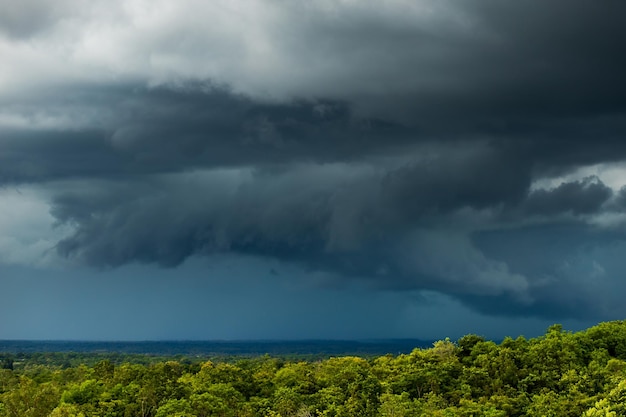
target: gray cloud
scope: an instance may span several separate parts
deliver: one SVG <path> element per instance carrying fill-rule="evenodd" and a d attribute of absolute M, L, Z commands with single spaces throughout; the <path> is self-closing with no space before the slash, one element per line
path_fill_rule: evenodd
<path fill-rule="evenodd" d="M 427 216 L 441 216 L 431 210 L 426 214 L 415 213 L 409 218 L 396 212 L 396 200 L 383 200 L 382 180 L 367 169 L 351 173 L 349 165 L 323 168 L 313 166 L 276 173 L 229 171 L 188 174 L 120 188 L 114 184 L 101 183 L 102 189 L 95 192 L 72 192 L 56 196 L 53 215 L 61 221 L 76 223 L 75 233 L 58 243 L 59 252 L 98 266 L 117 266 L 133 261 L 156 262 L 166 266 L 175 266 L 191 255 L 231 252 L 247 255 L 265 256 L 298 263 L 308 268 L 331 272 L 346 277 L 371 279 L 374 286 L 391 289 L 410 288 L 446 289 L 451 286 L 461 293 L 498 295 L 506 291 L 524 299 L 527 286 L 524 276 L 509 274 L 506 265 L 491 262 L 458 233 L 449 236 L 446 232 L 419 230 L 419 223 Z"/>
<path fill-rule="evenodd" d="M 50 126 L 2 129 L 2 144 L 8 150 L 0 156 L 0 182 L 36 181 L 72 177 L 98 177 L 176 172 L 197 168 L 282 164 L 307 161 L 324 162 L 355 160 L 363 156 L 410 143 L 415 133 L 397 125 L 375 120 L 361 120 L 353 118 L 349 107 L 344 103 L 325 100 L 301 100 L 285 103 L 254 102 L 249 98 L 231 93 L 228 89 L 208 83 L 192 82 L 178 88 L 100 88 L 87 95 L 84 91 L 68 92 L 62 102 L 51 97 L 43 104 L 27 103 L 20 109 L 27 119 L 59 119 L 56 114 L 61 113 L 65 119 L 77 122 L 77 126 Z M 35 115 L 39 111 L 53 114 Z"/>
<path fill-rule="evenodd" d="M 618 253 L 623 249 L 626 238 L 622 230 L 601 230 L 591 226 L 572 222 L 563 222 L 559 224 L 523 226 L 512 230 L 484 231 L 473 234 L 473 242 L 490 258 L 506 263 L 512 271 L 533 278 L 534 298 L 532 313 L 540 316 L 560 318 L 568 317 L 589 318 L 599 320 L 624 314 L 623 304 L 618 300 L 624 288 L 623 277 L 625 266 Z M 506 299 L 476 300 L 469 300 L 484 312 L 493 312 L 519 314 L 524 312 L 520 305 L 506 307 Z"/>
<path fill-rule="evenodd" d="M 29 38 L 42 32 L 55 25 L 60 18 L 68 11 L 70 5 L 65 1 L 60 1 L 53 4 L 36 0 L 26 0 L 18 3 L 8 0 L 2 0 L 0 3 L 3 12 L 0 18 L 0 33 L 7 35 L 13 38 Z"/>
<path fill-rule="evenodd" d="M 613 193 L 611 189 L 605 185 L 596 177 L 587 177 L 580 181 L 570 182 L 564 182 L 554 189 L 548 190 L 540 189 L 530 193 L 525 203 L 525 209 L 528 214 L 548 215 L 547 216 L 568 212 L 575 215 L 582 214 L 589 214 L 597 212 L 609 199 Z"/>
<path fill-rule="evenodd" d="M 302 165 L 275 171 L 242 169 L 212 170 L 158 178 L 121 187 L 110 181 L 100 183 L 97 190 L 56 194 L 53 213 L 56 219 L 76 224 L 76 232 L 58 244 L 59 252 L 98 266 L 117 266 L 136 261 L 175 266 L 191 255 L 232 252 L 246 255 L 265 256 L 348 277 L 366 279 L 380 289 L 430 289 L 454 294 L 482 308 L 490 304 L 506 306 L 502 311 L 541 315 L 570 308 L 568 297 L 545 310 L 539 308 L 555 298 L 545 297 L 545 274 L 555 271 L 551 264 L 535 269 L 510 269 L 519 267 L 508 258 L 495 257 L 466 237 L 469 232 L 498 227 L 498 220 L 509 211 L 543 215 L 547 222 L 561 222 L 560 215 L 572 211 L 578 215 L 592 215 L 611 194 L 605 186 L 591 180 L 564 184 L 551 191 L 528 191 L 530 182 L 525 175 L 511 183 L 497 155 L 487 148 L 480 152 L 473 146 L 474 158 L 461 151 L 465 168 L 460 170 L 458 156 L 451 153 L 429 159 L 426 171 L 417 171 L 414 164 L 386 168 L 350 164 Z M 563 247 L 563 254 L 545 258 L 559 263 L 578 248 Z M 568 275 L 553 275 L 551 285 L 561 285 L 572 278 Z M 507 241 L 518 237 L 504 229 L 502 235 L 505 242 L 519 249 L 518 245 Z M 527 242 L 539 250 L 545 250 L 545 243 Z M 587 237 L 574 234 L 570 242 L 579 242 Z M 578 303 L 577 314 L 586 310 Z M 479 214 L 485 210 L 493 213 L 486 216 Z M 572 298 L 582 294 L 573 290 Z M 507 227 L 521 221 L 511 220 Z M 488 175 L 500 175 L 493 181 Z"/>
<path fill-rule="evenodd" d="M 599 226 L 602 216 L 621 214 L 624 198 L 599 178 L 559 179 L 582 168 L 625 160 L 626 58 L 622 50 L 624 2 L 593 3 L 556 0 L 506 4 L 485 0 L 458 3 L 422 1 L 413 5 L 391 2 L 384 6 L 367 3 L 265 4 L 247 26 L 229 8 L 196 4 L 199 11 L 192 16 L 185 7 L 173 6 L 168 18 L 158 6 L 149 16 L 118 6 L 102 20 L 87 6 L 76 11 L 88 23 L 62 24 L 65 11 L 44 12 L 29 26 L 21 23 L 21 13 L 0 20 L 16 70 L 6 71 L 11 85 L 0 100 L 0 185 L 32 184 L 42 188 L 55 219 L 71 231 L 55 245 L 59 254 L 96 267 L 116 267 L 136 262 L 175 267 L 191 256 L 229 253 L 267 257 L 334 274 L 338 281 L 360 279 L 380 291 L 431 290 L 450 294 L 478 310 L 492 314 L 534 315 L 546 317 L 611 316 L 622 311 L 613 297 L 600 307 L 597 301 L 618 284 L 622 268 L 610 248 L 623 242 L 618 226 Z M 215 26 L 197 17 L 202 11 L 215 13 Z M 535 188 L 537 181 L 555 181 L 554 187 Z M 15 38 L 33 38 L 29 51 Z M 23 72 L 38 80 L 31 86 Z"/>

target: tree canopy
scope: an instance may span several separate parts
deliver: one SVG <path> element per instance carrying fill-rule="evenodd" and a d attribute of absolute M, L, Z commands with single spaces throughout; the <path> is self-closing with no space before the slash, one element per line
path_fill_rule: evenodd
<path fill-rule="evenodd" d="M 543 336 L 535 338 L 506 338 L 499 344 L 477 335 L 467 335 L 454 342 L 447 339 L 434 343 L 431 348 L 414 350 L 407 354 L 366 357 L 348 356 L 309 360 L 265 356 L 227 361 L 207 361 L 200 363 L 185 359 L 114 363 L 106 358 L 94 363 L 93 357 L 86 353 L 76 356 L 87 364 L 41 364 L 37 355 L 0 353 L 0 417 L 185 417 L 234 416 L 303 417 L 308 416 L 341 417 L 353 416 L 376 417 L 431 416 L 558 416 L 605 417 L 626 415 L 626 321 L 605 322 L 584 331 L 574 333 L 566 331 L 559 325 L 551 326 Z"/>

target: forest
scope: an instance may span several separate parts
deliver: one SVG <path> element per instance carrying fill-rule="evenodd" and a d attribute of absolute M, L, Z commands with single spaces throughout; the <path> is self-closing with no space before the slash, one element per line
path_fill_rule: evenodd
<path fill-rule="evenodd" d="M 552 325 L 542 336 L 528 339 L 508 337 L 498 343 L 470 333 L 455 342 L 448 339 L 435 342 L 430 348 L 417 348 L 406 354 L 375 356 L 341 356 L 311 359 L 265 355 L 245 358 L 237 357 L 204 360 L 182 357 L 171 358 L 128 355 L 105 357 L 87 353 L 55 355 L 0 353 L 0 417 L 172 417 L 245 416 L 287 417 L 325 416 L 332 417 L 361 416 L 365 417 L 438 416 L 572 416 L 595 417 L 626 416 L 626 320 L 602 323 L 580 332 L 565 331 L 560 325 Z"/>

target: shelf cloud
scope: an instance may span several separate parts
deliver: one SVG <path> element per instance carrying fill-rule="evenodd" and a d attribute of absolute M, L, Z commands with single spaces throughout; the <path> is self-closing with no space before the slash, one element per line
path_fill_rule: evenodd
<path fill-rule="evenodd" d="M 331 276 L 324 286 L 359 281 L 375 292 L 436 291 L 459 301 L 471 309 L 491 316 L 594 319 L 622 317 L 626 312 L 620 298 L 626 266 L 620 253 L 626 241 L 626 219 L 623 215 L 626 180 L 626 98 L 625 3 L 558 0 L 504 3 L 491 0 L 447 1 L 269 1 L 143 1 L 47 2 L 31 0 L 19 4 L 0 0 L 0 55 L 0 188 L 31 189 L 61 232 L 45 252 L 90 268 L 104 269 L 139 263 L 175 269 L 190 258 L 223 255 L 269 259 L 307 271 L 321 271 Z M 21 210 L 13 198 L 4 202 Z"/>

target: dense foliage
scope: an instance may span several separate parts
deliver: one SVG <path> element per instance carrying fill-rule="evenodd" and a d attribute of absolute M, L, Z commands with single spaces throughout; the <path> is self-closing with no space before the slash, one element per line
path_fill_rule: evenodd
<path fill-rule="evenodd" d="M 43 417 L 100 416 L 105 417 L 304 416 L 523 416 L 564 416 L 605 417 L 626 415 L 626 322 L 619 321 L 601 324 L 579 333 L 566 332 L 558 325 L 550 327 L 544 336 L 532 339 L 507 338 L 498 344 L 475 335 L 464 336 L 455 343 L 448 340 L 436 342 L 430 349 L 415 349 L 409 354 L 381 356 L 367 359 L 353 356 L 335 357 L 314 361 L 301 361 L 265 356 L 234 361 L 208 361 L 200 363 L 184 360 L 115 364 L 109 358 L 90 365 L 59 366 L 22 361 L 16 365 L 14 355 L 0 355 L 0 417 Z"/>

